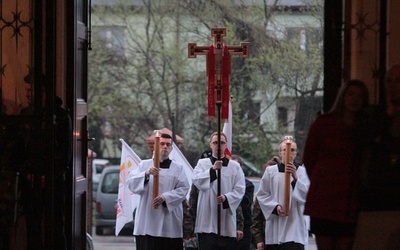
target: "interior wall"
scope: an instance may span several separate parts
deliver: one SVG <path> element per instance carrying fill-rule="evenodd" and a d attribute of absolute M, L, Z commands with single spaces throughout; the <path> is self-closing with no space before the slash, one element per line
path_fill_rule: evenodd
<path fill-rule="evenodd" d="M 368 87 L 370 94 L 370 103 L 374 105 L 383 102 L 384 95 L 380 91 L 383 87 L 384 76 L 386 69 L 395 64 L 400 63 L 400 15 L 398 14 L 400 10 L 400 1 L 392 0 L 372 0 L 368 1 L 360 0 L 351 0 L 351 5 L 350 44 L 350 63 L 351 67 L 350 74 L 350 78 L 364 81 Z M 382 10 L 381 7 L 387 7 Z M 387 16 L 381 15 L 386 13 Z"/>
<path fill-rule="evenodd" d="M 389 67 L 395 64 L 399 64 L 400 62 L 400 6 L 400 1 L 396 0 L 388 0 L 388 25 L 387 30 L 388 34 L 387 49 L 387 66 Z"/>
<path fill-rule="evenodd" d="M 32 10 L 33 1 L 26 0 L 21 2 L 11 1 L 0 1 L 0 12 L 1 17 L 0 22 L 0 52 L 0 73 L 0 98 L 1 102 L 0 109 L 0 114 L 9 115 L 19 115 L 22 113 L 29 113 L 28 111 L 31 107 L 34 100 L 34 86 L 33 79 L 28 77 L 33 64 L 33 48 L 30 41 L 34 40 L 32 29 L 34 25 L 32 20 L 34 14 Z"/>
<path fill-rule="evenodd" d="M 370 95 L 370 100 L 371 104 L 378 104 L 379 102 L 378 88 L 379 84 L 379 73 L 380 67 L 379 63 L 380 57 L 379 51 L 380 41 L 380 31 L 381 27 L 380 20 L 380 1 L 378 0 L 367 1 L 361 0 L 352 0 L 351 31 L 350 35 L 351 51 L 351 60 L 350 58 L 351 66 L 350 79 L 357 79 L 365 82 L 368 87 Z"/>
<path fill-rule="evenodd" d="M 351 78 L 356 78 L 365 82 L 370 92 L 370 104 L 383 104 L 385 96 L 384 89 L 384 80 L 386 70 L 393 65 L 400 63 L 400 1 L 396 0 L 350 0 L 352 9 L 351 13 L 350 52 L 350 74 Z M 357 250 L 370 249 L 399 249 L 394 246 L 399 244 L 398 235 L 400 231 L 400 211 L 383 211 L 371 212 L 367 211 L 359 214 L 355 245 L 353 249 Z"/>

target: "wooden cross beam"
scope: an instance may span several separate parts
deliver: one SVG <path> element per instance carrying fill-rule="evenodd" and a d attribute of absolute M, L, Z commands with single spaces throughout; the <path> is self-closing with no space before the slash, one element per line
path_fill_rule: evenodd
<path fill-rule="evenodd" d="M 191 58 L 196 58 L 198 54 L 199 55 L 207 55 L 209 51 L 209 46 L 197 46 L 197 43 L 188 43 L 188 57 Z M 249 42 L 241 42 L 240 45 L 236 46 L 228 45 L 228 49 L 231 54 L 241 55 L 242 58 L 248 58 L 249 55 L 248 50 Z M 211 28 L 211 34 L 214 38 L 214 44 L 217 49 L 222 49 L 223 41 L 223 37 L 226 36 L 226 28 Z"/>
<path fill-rule="evenodd" d="M 234 46 L 236 45 L 227 45 L 229 53 L 232 55 L 239 55 L 243 58 L 248 58 L 249 56 L 249 42 L 241 42 L 240 45 Z M 188 43 L 188 57 L 191 58 L 196 58 L 198 54 L 199 55 L 207 55 L 209 52 L 209 46 L 197 46 L 197 43 Z M 214 44 L 215 48 L 220 50 L 222 49 L 223 41 L 223 37 L 226 36 L 226 28 L 211 28 L 211 36 L 214 37 Z M 215 51 L 218 52 L 220 51 Z"/>
<path fill-rule="evenodd" d="M 188 43 L 188 58 L 195 58 L 199 55 L 207 55 L 207 64 L 206 71 L 209 79 L 208 99 L 208 113 L 209 117 L 214 117 L 214 105 L 222 102 L 223 107 L 222 114 L 222 119 L 227 119 L 228 111 L 228 103 L 224 103 L 224 100 L 229 102 L 229 86 L 230 64 L 230 55 L 239 55 L 243 58 L 249 58 L 249 42 L 241 42 L 239 46 L 225 45 L 223 42 L 223 37 L 226 36 L 226 28 L 211 28 L 211 36 L 214 37 L 214 43 L 210 46 L 199 46 L 195 43 Z M 214 91 L 216 92 L 214 98 Z M 226 82 L 223 82 L 225 78 Z M 222 93 L 224 87 L 224 93 Z M 221 86 L 226 85 L 228 86 Z"/>

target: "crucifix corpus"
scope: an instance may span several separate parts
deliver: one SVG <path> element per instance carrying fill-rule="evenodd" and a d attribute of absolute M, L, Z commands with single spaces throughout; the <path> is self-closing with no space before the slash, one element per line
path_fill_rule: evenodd
<path fill-rule="evenodd" d="M 230 58 L 231 55 L 239 55 L 243 58 L 248 58 L 249 54 L 249 42 L 241 42 L 239 46 L 225 45 L 223 42 L 223 37 L 226 36 L 226 28 L 211 28 L 211 36 L 214 37 L 214 42 L 208 46 L 199 46 L 195 43 L 188 43 L 188 58 L 195 58 L 199 55 L 206 55 L 207 62 L 208 92 L 208 116 L 212 121 L 217 114 L 218 150 L 217 160 L 221 160 L 221 147 L 220 143 L 221 139 L 221 119 L 227 120 L 229 113 L 229 81 L 231 61 Z M 218 186 L 217 195 L 221 196 L 221 170 L 217 170 L 218 180 Z M 220 235 L 221 223 L 221 203 L 218 206 L 218 235 Z M 215 115 L 215 106 L 217 111 Z"/>

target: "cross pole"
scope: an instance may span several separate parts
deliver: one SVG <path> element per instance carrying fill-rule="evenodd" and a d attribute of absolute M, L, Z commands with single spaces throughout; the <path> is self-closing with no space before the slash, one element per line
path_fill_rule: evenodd
<path fill-rule="evenodd" d="M 229 86 L 230 64 L 230 55 L 239 55 L 243 58 L 248 58 L 249 54 L 249 42 L 241 42 L 239 46 L 225 45 L 223 42 L 223 37 L 226 36 L 226 28 L 211 28 L 211 36 L 214 37 L 214 41 L 212 45 L 208 46 L 199 46 L 195 43 L 188 43 L 188 58 L 195 58 L 199 55 L 206 55 L 207 59 L 208 93 L 208 115 L 212 120 L 215 115 L 215 106 L 217 107 L 218 147 L 217 159 L 222 160 L 221 151 L 221 119 L 228 119 L 229 99 Z M 221 169 L 217 170 L 218 182 L 217 196 L 221 196 Z M 220 235 L 221 227 L 221 204 L 218 204 L 218 235 Z"/>

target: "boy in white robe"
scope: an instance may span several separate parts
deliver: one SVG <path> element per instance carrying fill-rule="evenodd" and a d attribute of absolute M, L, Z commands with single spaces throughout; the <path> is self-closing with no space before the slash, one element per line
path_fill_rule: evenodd
<path fill-rule="evenodd" d="M 189 189 L 189 184 L 183 166 L 169 159 L 169 155 L 172 150 L 172 137 L 167 134 L 162 134 L 160 140 L 160 152 L 153 152 L 160 154 L 160 169 L 154 167 L 153 159 L 149 159 L 141 161 L 138 169 L 132 171 L 129 175 L 127 182 L 128 186 L 131 191 L 139 196 L 139 203 L 136 211 L 134 227 L 134 234 L 136 238 L 136 246 L 138 250 L 169 249 L 182 250 L 183 234 L 182 230 L 183 214 L 182 202 L 183 202 Z M 159 195 L 153 200 L 153 177 L 159 175 Z M 157 206 L 157 209 L 153 208 L 153 204 Z"/>
<path fill-rule="evenodd" d="M 304 166 L 296 166 L 293 162 L 297 154 L 297 146 L 295 142 L 291 142 L 290 162 L 286 164 L 282 163 L 267 167 L 261 180 L 259 191 L 257 197 L 260 207 L 266 220 L 265 225 L 265 249 L 297 249 L 302 250 L 307 248 L 308 242 L 308 237 L 307 220 L 303 213 L 307 194 L 310 182 Z M 287 217 L 283 207 L 284 199 L 284 191 L 285 169 L 290 173 L 291 177 L 290 203 L 289 208 L 289 214 Z M 279 154 L 283 161 L 285 160 L 286 146 L 286 140 L 280 144 Z"/>
<path fill-rule="evenodd" d="M 220 150 L 221 160 L 217 160 L 218 150 L 218 135 L 216 131 L 210 138 L 210 147 L 212 151 L 212 157 L 200 159 L 194 169 L 193 184 L 199 189 L 195 228 L 194 232 L 198 235 L 199 249 L 206 250 L 229 249 L 233 249 L 236 241 L 236 210 L 240 203 L 245 192 L 245 179 L 243 171 L 240 166 L 236 161 L 228 160 L 224 155 L 227 139 L 225 134 L 221 133 L 220 142 Z M 217 170 L 221 168 L 221 195 L 217 197 L 218 191 Z M 220 235 L 218 235 L 218 204 L 222 204 L 221 208 Z"/>

